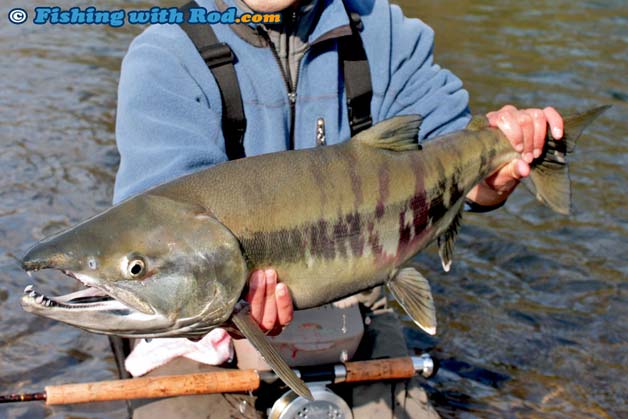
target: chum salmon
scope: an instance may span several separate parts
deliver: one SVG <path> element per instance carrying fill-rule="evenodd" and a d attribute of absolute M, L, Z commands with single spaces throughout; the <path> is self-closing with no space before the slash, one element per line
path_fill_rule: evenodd
<path fill-rule="evenodd" d="M 251 271 L 272 267 L 289 290 L 296 309 L 315 307 L 385 283 L 391 293 L 417 325 L 432 335 L 436 330 L 436 316 L 429 283 L 419 271 L 403 264 L 433 241 L 437 241 L 444 270 L 449 270 L 466 196 L 474 186 L 508 162 L 521 156 L 499 129 L 489 127 L 485 117 L 475 117 L 466 129 L 418 144 L 421 116 L 407 114 L 384 121 L 339 145 L 275 153 L 228 162 L 179 178 L 130 198 L 80 224 L 37 243 L 22 259 L 24 270 L 56 269 L 80 281 L 87 288 L 65 296 L 49 297 L 28 286 L 21 301 L 27 311 L 98 333 L 144 338 L 204 335 L 217 326 L 234 325 L 249 339 L 288 386 L 304 397 L 312 396 L 253 322 L 246 308 L 239 305 Z M 601 107 L 564 118 L 564 138 L 556 142 L 549 133 L 541 156 L 532 161 L 530 179 L 538 199 L 560 213 L 569 213 L 571 197 L 566 157 L 584 128 L 607 108 Z"/>

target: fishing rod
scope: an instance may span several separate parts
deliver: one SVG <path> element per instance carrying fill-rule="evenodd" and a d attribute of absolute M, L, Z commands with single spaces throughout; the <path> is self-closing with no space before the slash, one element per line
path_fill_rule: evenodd
<path fill-rule="evenodd" d="M 180 375 L 150 377 L 83 383 L 46 386 L 43 392 L 19 394 L 0 395 L 0 403 L 43 401 L 48 405 L 59 405 L 121 400 L 144 399 L 203 394 L 253 391 L 259 388 L 261 382 L 274 382 L 278 377 L 271 371 L 249 370 L 230 370 Z M 318 367 L 309 367 L 294 369 L 298 376 L 306 382 L 352 383 L 387 380 L 407 379 L 419 374 L 426 378 L 433 376 L 437 369 L 437 364 L 427 353 L 420 356 L 349 362 Z"/>

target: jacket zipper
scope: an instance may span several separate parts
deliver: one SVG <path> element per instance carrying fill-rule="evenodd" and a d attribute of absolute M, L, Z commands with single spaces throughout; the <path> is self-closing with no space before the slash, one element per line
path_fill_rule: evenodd
<path fill-rule="evenodd" d="M 295 149 L 295 140 L 296 106 L 296 101 L 297 97 L 296 89 L 298 84 L 300 65 L 302 57 L 297 61 L 297 67 L 295 77 L 295 84 L 292 90 L 289 94 L 290 105 L 291 113 L 291 120 L 290 125 L 291 123 L 290 134 L 290 149 Z"/>
<path fill-rule="evenodd" d="M 281 61 L 275 46 L 268 35 L 265 30 L 260 30 L 270 47 L 273 56 L 279 68 L 288 92 L 288 98 L 290 106 L 290 123 L 289 132 L 290 140 L 289 149 L 292 150 L 295 148 L 295 132 L 296 106 L 297 93 L 296 88 L 298 84 L 300 69 L 300 64 L 307 51 L 304 52 L 303 56 L 299 59 L 295 76 L 295 83 L 293 87 L 291 79 L 283 67 Z M 296 18 L 296 12 L 292 12 L 292 20 L 291 24 L 294 25 Z M 289 61 L 287 67 L 289 72 L 290 65 Z"/>

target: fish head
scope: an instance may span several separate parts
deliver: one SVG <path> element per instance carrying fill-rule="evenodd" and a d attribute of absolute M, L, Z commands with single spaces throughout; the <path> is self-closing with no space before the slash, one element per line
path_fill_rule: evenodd
<path fill-rule="evenodd" d="M 64 296 L 50 297 L 37 292 L 32 285 L 26 287 L 21 303 L 26 311 L 57 320 L 94 332 L 130 337 L 196 336 L 204 334 L 228 320 L 243 290 L 248 274 L 247 266 L 236 237 L 204 208 L 157 195 L 144 194 L 128 200 L 74 227 L 41 241 L 30 249 L 22 259 L 23 268 L 28 272 L 44 269 L 55 269 L 81 282 L 87 288 Z"/>

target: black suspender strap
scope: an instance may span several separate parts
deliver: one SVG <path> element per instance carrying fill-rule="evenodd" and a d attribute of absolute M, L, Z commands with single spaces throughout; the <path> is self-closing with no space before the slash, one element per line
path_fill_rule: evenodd
<path fill-rule="evenodd" d="M 349 122 L 352 136 L 372 126 L 371 108 L 372 90 L 372 85 L 368 61 L 359 31 L 363 25 L 358 14 L 351 12 L 347 9 L 351 22 L 351 28 L 352 32 L 351 36 L 346 36 L 339 39 L 339 59 L 341 63 L 343 73 L 346 92 Z"/>
<path fill-rule="evenodd" d="M 222 128 L 227 156 L 231 161 L 245 156 L 243 142 L 246 126 L 246 122 L 240 89 L 233 63 L 235 58 L 231 49 L 227 44 L 219 41 L 210 25 L 202 24 L 191 24 L 186 21 L 179 25 L 193 42 L 217 82 L 220 91 L 222 104 Z M 372 92 L 372 85 L 369 66 L 360 34 L 362 23 L 358 14 L 347 11 L 350 17 L 352 34 L 339 39 L 339 59 L 342 68 L 346 92 L 349 123 L 352 136 L 372 126 L 371 108 Z M 199 7 L 196 2 L 192 0 L 180 9 L 189 17 L 189 8 Z"/>
<path fill-rule="evenodd" d="M 241 92 L 233 63 L 235 58 L 231 48 L 225 43 L 219 41 L 210 24 L 189 24 L 186 19 L 180 26 L 192 41 L 214 77 L 219 87 L 222 103 L 222 129 L 225 142 L 226 153 L 230 161 L 245 157 L 243 141 L 246 128 L 246 121 L 242 101 Z M 181 8 L 185 16 L 189 19 L 189 9 L 200 6 L 193 0 Z"/>

